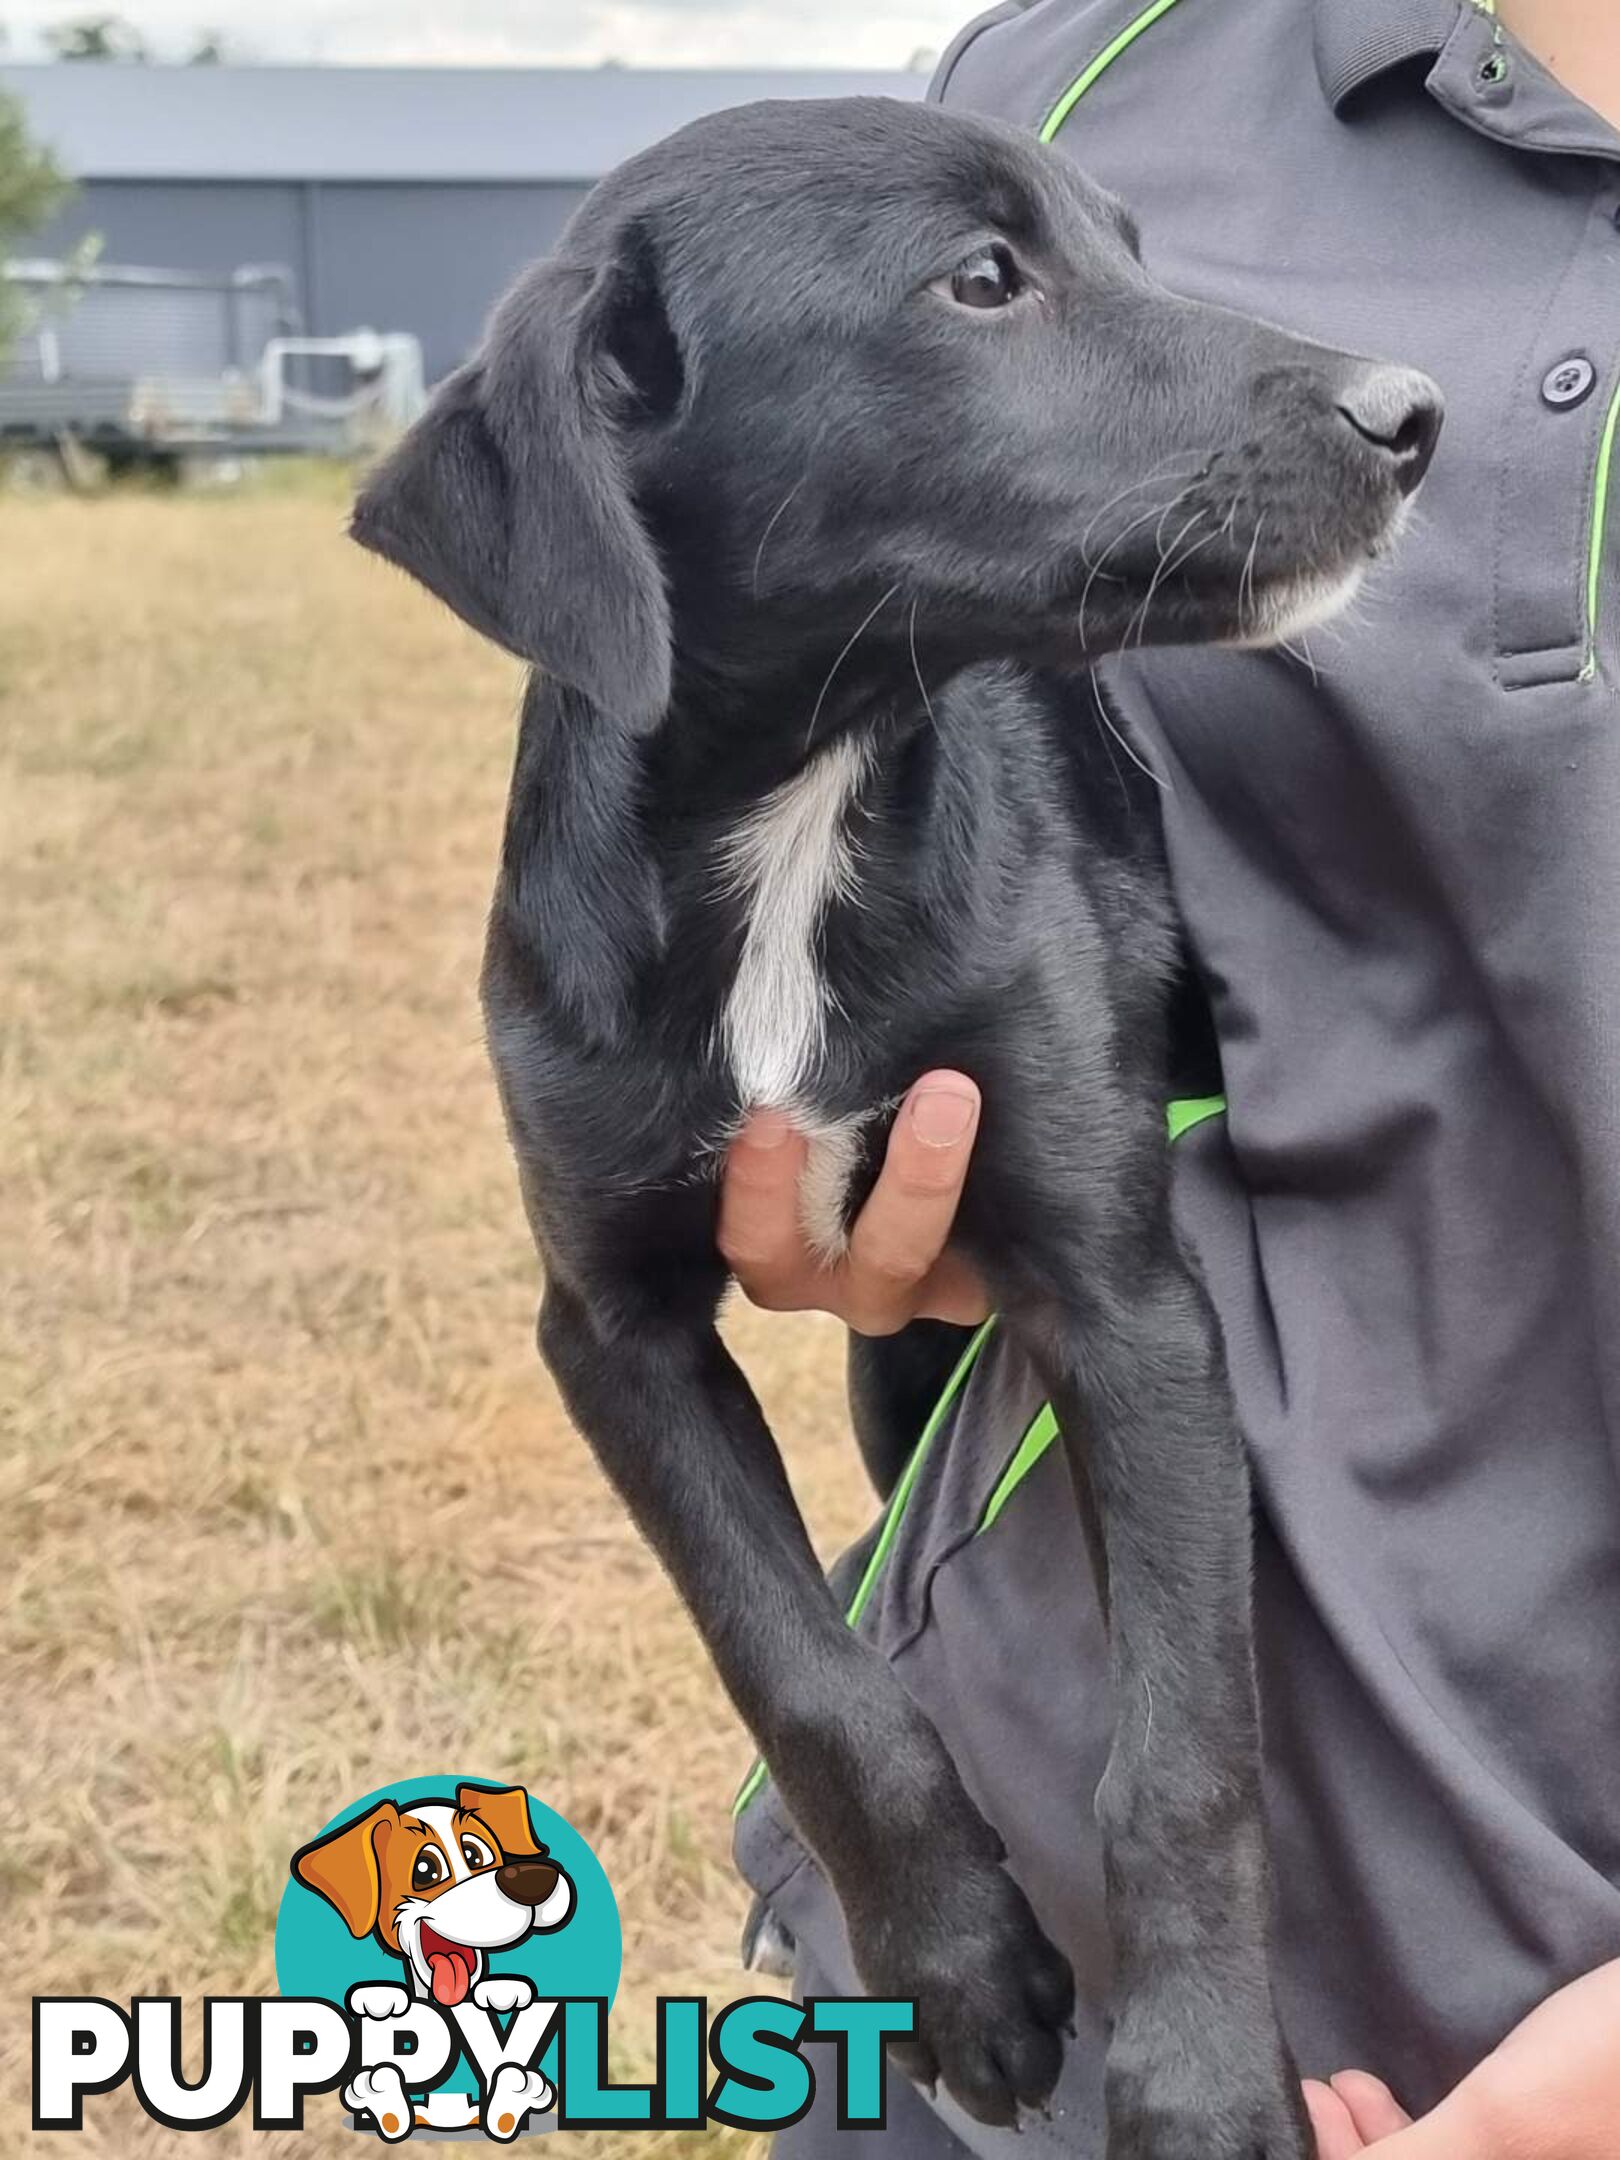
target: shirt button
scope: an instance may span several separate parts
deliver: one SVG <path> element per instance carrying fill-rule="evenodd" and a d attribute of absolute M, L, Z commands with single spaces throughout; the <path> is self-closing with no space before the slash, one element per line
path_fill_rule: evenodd
<path fill-rule="evenodd" d="M 1572 355 L 1561 361 L 1548 371 L 1543 380 L 1541 391 L 1544 402 L 1554 409 L 1566 409 L 1580 404 L 1589 396 L 1596 382 L 1596 371 L 1590 360 L 1581 355 Z"/>

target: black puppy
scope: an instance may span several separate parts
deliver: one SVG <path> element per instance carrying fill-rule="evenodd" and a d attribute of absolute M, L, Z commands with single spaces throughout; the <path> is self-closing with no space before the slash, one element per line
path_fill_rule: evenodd
<path fill-rule="evenodd" d="M 1112 2160 L 1303 2160 L 1308 2135 L 1269 1995 L 1245 1464 L 1209 1303 L 1171 1234 L 1163 1121 L 1164 1005 L 1177 940 L 1159 850 L 1100 784 L 1088 657 L 1133 639 L 1267 642 L 1328 614 L 1390 538 L 1439 428 L 1433 386 L 1169 295 L 1142 270 L 1129 216 L 1062 158 L 1011 130 L 886 101 L 757 105 L 700 122 L 605 180 L 361 496 L 354 532 L 536 668 L 526 699 L 484 984 L 491 1046 L 546 1279 L 539 1343 L 574 1415 L 672 1576 L 843 1908 L 863 1983 L 919 2005 L 907 2066 L 998 2123 L 1052 2090 L 1073 1989 L 937 1735 L 887 1667 L 846 1629 L 810 1548 L 770 1431 L 713 1325 L 727 1277 L 714 1245 L 717 1163 L 747 1104 L 784 1105 L 815 1142 L 807 1227 L 835 1250 L 896 1098 L 928 1066 L 959 1066 L 979 1079 L 987 1107 L 958 1233 L 1053 1395 L 1109 1589 L 1118 1732 L 1099 1796 L 1117 1967 L 1109 2077 Z"/>

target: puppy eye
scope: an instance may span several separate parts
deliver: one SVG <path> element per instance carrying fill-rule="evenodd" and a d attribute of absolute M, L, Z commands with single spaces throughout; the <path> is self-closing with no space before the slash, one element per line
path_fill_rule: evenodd
<path fill-rule="evenodd" d="M 416 1859 L 412 1873 L 412 1888 L 418 1891 L 433 1887 L 445 1878 L 446 1871 L 442 1855 L 434 1848 L 425 1846 Z"/>
<path fill-rule="evenodd" d="M 464 1836 L 461 1841 L 462 1855 L 470 1868 L 479 1869 L 493 1864 L 494 1856 L 488 1847 L 477 1837 L 469 1834 Z"/>
<path fill-rule="evenodd" d="M 1027 289 L 1027 283 L 1010 251 L 1000 244 L 976 252 L 947 276 L 936 281 L 930 289 L 959 306 L 980 310 L 992 310 L 1006 307 Z"/>

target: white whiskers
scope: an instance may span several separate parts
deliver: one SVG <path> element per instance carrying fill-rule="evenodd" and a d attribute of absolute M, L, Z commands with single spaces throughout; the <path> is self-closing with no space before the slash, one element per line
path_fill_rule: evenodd
<path fill-rule="evenodd" d="M 795 485 L 779 505 L 768 522 L 761 537 L 754 562 L 752 578 L 752 593 L 755 600 L 759 599 L 759 582 L 766 546 L 777 525 L 787 510 L 802 490 L 808 478 L 806 473 Z"/>
<path fill-rule="evenodd" d="M 858 644 L 861 638 L 889 602 L 901 589 L 898 580 L 878 601 L 863 620 L 833 663 L 818 695 L 805 736 L 806 752 L 814 740 L 815 730 L 827 696 L 837 675 Z"/>

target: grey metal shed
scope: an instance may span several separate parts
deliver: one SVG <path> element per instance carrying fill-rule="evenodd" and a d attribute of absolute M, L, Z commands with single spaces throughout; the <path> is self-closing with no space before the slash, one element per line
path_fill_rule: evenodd
<path fill-rule="evenodd" d="M 328 336 L 363 326 L 416 333 L 431 380 L 455 364 L 475 341 L 490 306 L 516 269 L 549 246 L 588 186 L 621 159 L 702 113 L 758 98 L 873 94 L 920 98 L 923 74 L 266 66 L 176 67 L 78 63 L 0 66 L 0 85 L 21 98 L 34 131 L 54 148 L 81 188 L 68 210 L 27 245 L 29 255 L 65 253 L 86 231 L 101 234 L 106 261 L 226 275 L 249 263 L 290 267 L 309 331 Z"/>

